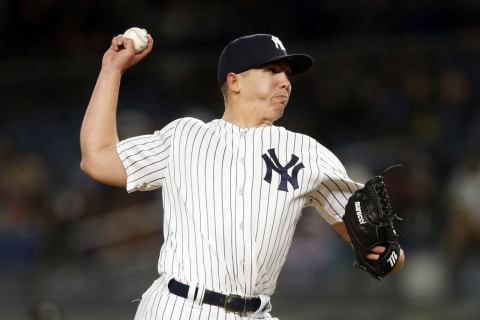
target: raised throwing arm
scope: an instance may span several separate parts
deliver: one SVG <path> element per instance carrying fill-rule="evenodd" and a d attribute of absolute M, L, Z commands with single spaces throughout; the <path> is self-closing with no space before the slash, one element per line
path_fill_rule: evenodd
<path fill-rule="evenodd" d="M 102 183 L 125 188 L 126 182 L 126 172 L 116 150 L 116 145 L 119 141 L 116 122 L 117 108 L 121 79 L 125 71 L 143 59 L 151 52 L 153 44 L 153 38 L 148 34 L 148 44 L 146 49 L 140 53 L 135 53 L 133 41 L 119 34 L 113 38 L 110 46 L 103 56 L 101 69 L 82 123 L 80 134 L 81 161 L 80 166 L 82 170 L 94 179 Z"/>

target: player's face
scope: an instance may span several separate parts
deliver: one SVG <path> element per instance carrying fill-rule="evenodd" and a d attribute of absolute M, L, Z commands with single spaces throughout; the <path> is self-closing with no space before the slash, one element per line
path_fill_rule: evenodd
<path fill-rule="evenodd" d="M 291 71 L 290 65 L 285 61 L 277 61 L 272 63 L 264 65 L 258 68 L 251 69 L 244 73 L 242 84 L 242 92 L 247 102 L 252 108 L 251 112 L 255 112 L 257 115 L 273 122 L 281 117 L 290 97 L 291 89 L 291 85 L 289 78 Z"/>

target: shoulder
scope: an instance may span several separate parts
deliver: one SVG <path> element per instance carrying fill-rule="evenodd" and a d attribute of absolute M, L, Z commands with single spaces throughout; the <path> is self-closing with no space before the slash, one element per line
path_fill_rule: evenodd
<path fill-rule="evenodd" d="M 322 154 L 326 154 L 333 155 L 333 152 L 314 138 L 306 134 L 289 130 L 283 127 L 272 127 L 281 134 L 285 135 L 289 140 L 294 140 L 298 143 L 300 142 L 302 146 L 306 147 L 310 149 L 310 151 L 315 150 Z"/>
<path fill-rule="evenodd" d="M 183 118 L 179 118 L 171 122 L 170 125 L 171 125 L 177 128 L 182 127 L 180 128 L 186 127 L 203 126 L 206 124 L 201 120 L 196 118 L 190 117 L 181 117 Z"/>
<path fill-rule="evenodd" d="M 279 133 L 279 134 L 283 134 L 289 136 L 293 136 L 299 138 L 303 140 L 308 141 L 313 144 L 316 143 L 318 143 L 318 141 L 312 137 L 300 132 L 293 131 L 282 126 L 271 126 L 270 128 L 275 131 Z"/>
<path fill-rule="evenodd" d="M 281 127 L 279 127 L 280 130 L 285 131 L 286 134 L 294 137 L 296 142 L 301 142 L 300 146 L 310 156 L 311 160 L 316 162 L 322 166 L 325 169 L 344 172 L 345 171 L 344 167 L 342 163 L 336 154 L 330 149 L 326 146 L 321 143 L 316 139 L 312 137 L 302 133 L 291 131 Z"/>
<path fill-rule="evenodd" d="M 156 131 L 155 130 L 155 135 L 163 135 L 169 132 L 173 134 L 174 133 L 183 132 L 183 131 L 191 129 L 193 127 L 198 127 L 203 126 L 206 124 L 204 122 L 198 119 L 191 117 L 183 117 L 174 120 L 169 123 L 163 127 L 163 128 Z"/>

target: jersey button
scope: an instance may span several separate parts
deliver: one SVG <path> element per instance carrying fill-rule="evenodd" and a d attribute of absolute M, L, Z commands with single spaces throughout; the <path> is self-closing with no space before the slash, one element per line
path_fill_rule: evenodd
<path fill-rule="evenodd" d="M 239 194 L 243 196 L 244 192 L 243 189 L 240 189 L 239 192 Z"/>
<path fill-rule="evenodd" d="M 244 223 L 243 222 L 239 224 L 240 228 L 243 229 L 244 227 Z"/>

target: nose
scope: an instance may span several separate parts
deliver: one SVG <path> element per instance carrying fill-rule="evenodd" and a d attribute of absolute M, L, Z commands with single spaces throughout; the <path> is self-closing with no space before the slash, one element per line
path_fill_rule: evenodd
<path fill-rule="evenodd" d="M 287 89 L 289 93 L 291 89 L 291 84 L 289 80 L 287 73 L 283 72 L 281 72 L 281 87 Z"/>

